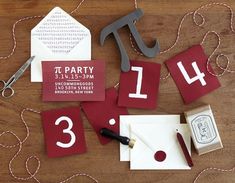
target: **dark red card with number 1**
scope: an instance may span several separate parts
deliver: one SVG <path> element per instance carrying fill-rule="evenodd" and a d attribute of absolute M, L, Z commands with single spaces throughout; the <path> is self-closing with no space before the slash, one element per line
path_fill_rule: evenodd
<path fill-rule="evenodd" d="M 102 61 L 44 61 L 42 62 L 43 76 L 43 101 L 104 101 L 105 97 L 105 63 Z"/>

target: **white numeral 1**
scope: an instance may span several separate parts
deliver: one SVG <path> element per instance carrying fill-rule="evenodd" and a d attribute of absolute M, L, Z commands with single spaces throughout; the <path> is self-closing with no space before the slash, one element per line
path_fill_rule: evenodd
<path fill-rule="evenodd" d="M 72 144 L 74 144 L 76 140 L 76 136 L 75 135 L 71 130 L 73 126 L 73 122 L 72 121 L 69 117 L 63 116 L 59 118 L 58 118 L 55 123 L 55 125 L 59 125 L 61 123 L 59 122 L 66 121 L 68 124 L 68 128 L 63 130 L 63 133 L 69 134 L 71 138 L 70 142 L 68 143 L 63 143 L 58 141 L 57 140 L 56 145 L 63 148 L 68 148 L 72 146 L 74 145 Z"/>
<path fill-rule="evenodd" d="M 147 94 L 143 94 L 139 93 L 141 92 L 142 81 L 143 69 L 142 67 L 136 67 L 132 66 L 131 69 L 132 71 L 136 71 L 138 72 L 137 83 L 136 89 L 136 93 L 129 93 L 129 98 L 138 98 L 147 99 Z"/>
<path fill-rule="evenodd" d="M 200 81 L 202 86 L 205 86 L 206 85 L 206 81 L 204 80 L 205 74 L 200 72 L 200 71 L 195 61 L 194 63 L 193 61 L 192 66 L 196 74 L 196 76 L 192 78 L 190 78 L 187 72 L 182 64 L 181 60 L 180 62 L 177 63 L 177 65 L 182 73 L 187 83 L 190 84 L 196 81 L 197 80 L 199 80 Z"/>

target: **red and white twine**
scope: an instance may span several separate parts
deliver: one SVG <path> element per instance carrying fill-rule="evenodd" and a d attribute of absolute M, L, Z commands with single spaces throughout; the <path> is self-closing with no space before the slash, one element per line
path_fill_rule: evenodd
<path fill-rule="evenodd" d="M 234 167 L 230 169 L 224 169 L 212 167 L 208 167 L 210 168 L 207 168 L 201 171 L 194 180 L 193 183 L 196 183 L 202 175 L 203 174 L 206 172 L 211 171 L 215 171 L 219 172 L 224 173 L 234 172 L 235 171 L 235 167 Z"/>
<path fill-rule="evenodd" d="M 39 114 L 41 112 L 28 108 L 22 110 L 21 115 L 21 119 L 25 127 L 26 131 L 26 135 L 24 139 L 22 140 L 12 131 L 5 131 L 1 133 L 0 132 L 0 137 L 1 137 L 7 134 L 10 134 L 16 138 L 17 142 L 16 144 L 12 145 L 0 144 L 0 147 L 5 148 L 9 148 L 9 149 L 13 148 L 18 147 L 18 151 L 15 154 L 10 161 L 8 166 L 10 174 L 14 179 L 21 181 L 26 181 L 30 179 L 34 179 L 36 182 L 40 183 L 40 182 L 36 177 L 40 168 L 41 164 L 40 159 L 36 156 L 29 156 L 26 161 L 25 166 L 26 170 L 29 175 L 28 177 L 20 177 L 14 174 L 14 172 L 12 166 L 12 162 L 17 158 L 21 151 L 23 147 L 24 142 L 26 142 L 26 141 L 30 135 L 30 131 L 28 126 L 24 118 L 24 114 L 27 110 L 28 111 Z M 17 46 L 17 43 L 15 31 L 17 24 L 28 20 L 45 17 L 45 15 L 40 15 L 36 16 L 31 16 L 22 18 L 18 20 L 13 24 L 12 29 L 12 33 L 13 45 L 12 49 L 8 55 L 4 56 L 0 56 L 1 60 L 10 58 L 14 53 Z M 84 176 L 90 179 L 94 182 L 98 183 L 98 180 L 88 174 L 84 173 L 77 173 L 58 183 L 65 183 L 79 176 Z M 32 173 L 29 168 L 29 161 L 33 159 L 37 161 L 37 166 L 36 170 Z M 70 12 L 70 14 L 72 14 L 76 12 L 85 0 L 81 0 L 77 7 Z"/>
<path fill-rule="evenodd" d="M 37 15 L 35 16 L 30 16 L 21 18 L 14 23 L 12 27 L 12 33 L 13 45 L 12 49 L 8 55 L 4 56 L 0 56 L 0 60 L 4 60 L 10 58 L 14 53 L 16 49 L 17 45 L 17 43 L 15 31 L 17 25 L 22 22 L 33 19 L 42 18 L 46 16 L 47 15 Z M 80 7 L 84 2 L 86 0 L 81 0 L 79 3 L 69 14 L 71 14 L 71 15 L 75 13 Z"/>
<path fill-rule="evenodd" d="M 18 150 L 12 158 L 9 163 L 9 171 L 11 176 L 17 180 L 21 181 L 25 181 L 33 178 L 36 182 L 41 183 L 36 177 L 41 166 L 40 159 L 36 156 L 29 156 L 25 163 L 25 167 L 27 172 L 29 176 L 27 177 L 20 177 L 14 174 L 12 166 L 12 162 L 17 158 L 20 153 L 22 149 L 24 144 L 30 135 L 30 131 L 28 126 L 24 118 L 24 113 L 27 111 L 39 114 L 41 112 L 28 108 L 22 110 L 21 115 L 21 119 L 25 127 L 26 131 L 26 137 L 22 140 L 12 131 L 5 131 L 0 133 L 0 137 L 1 137 L 7 134 L 10 134 L 16 138 L 17 143 L 13 145 L 0 144 L 0 147 L 5 148 L 9 148 L 9 149 L 18 147 Z M 162 54 L 168 52 L 174 48 L 177 44 L 180 38 L 181 29 L 184 21 L 188 16 L 192 15 L 193 22 L 196 26 L 203 27 L 205 20 L 204 16 L 198 12 L 204 9 L 214 6 L 221 6 L 229 9 L 230 13 L 230 29 L 234 34 L 235 32 L 233 25 L 234 14 L 231 7 L 224 3 L 210 3 L 205 5 L 204 5 L 194 11 L 185 14 L 181 20 L 177 30 L 177 35 L 173 44 L 168 48 L 159 52 Z M 215 74 L 209 70 L 209 64 L 211 59 L 220 46 L 221 42 L 221 38 L 217 32 L 212 30 L 207 32 L 204 36 L 200 44 L 203 45 L 206 39 L 209 34 L 213 34 L 217 36 L 218 43 L 216 47 L 209 57 L 207 61 L 207 71 L 214 76 L 218 77 L 222 76 L 226 73 L 234 73 L 235 71 L 230 69 L 230 60 L 227 55 L 221 54 L 217 55 L 216 59 L 216 63 L 217 67 L 223 71 L 221 73 Z M 12 29 L 12 33 L 13 45 L 12 49 L 8 55 L 4 56 L 0 56 L 0 60 L 8 59 L 13 55 L 16 49 L 17 45 L 15 30 L 17 25 L 22 22 L 33 19 L 46 17 L 43 15 L 39 15 L 37 16 L 31 16 L 22 18 L 18 20 L 13 24 Z M 201 171 L 194 180 L 193 183 L 196 183 L 203 174 L 208 171 L 231 172 L 235 172 L 235 167 L 228 169 L 223 169 L 210 167 Z M 58 183 L 65 183 L 74 178 L 78 176 L 84 176 L 90 179 L 94 182 L 98 183 L 98 180 L 91 176 L 87 174 L 83 173 L 77 173 Z M 35 171 L 31 172 L 29 168 L 29 164 L 32 159 L 37 160 L 37 167 Z M 86 0 L 81 0 L 75 9 L 74 9 L 69 13 L 71 14 L 75 13 L 84 2 Z M 130 39 L 131 45 L 135 52 L 142 55 L 135 47 L 132 38 L 130 34 Z M 219 60 L 222 56 L 226 61 L 226 66 L 224 67 L 220 64 Z M 161 77 L 162 80 L 166 79 L 170 77 L 169 71 L 166 75 Z M 201 17 L 201 24 L 196 19 L 197 15 Z M 134 0 L 134 4 L 135 8 L 138 8 L 137 0 Z M 116 87 L 119 85 L 117 83 Z"/>
<path fill-rule="evenodd" d="M 29 156 L 26 161 L 25 163 L 25 167 L 27 172 L 29 176 L 25 177 L 20 177 L 16 175 L 15 174 L 13 170 L 12 164 L 14 160 L 18 157 L 21 151 L 22 151 L 23 145 L 26 141 L 30 135 L 30 131 L 28 126 L 24 118 L 24 113 L 27 111 L 32 112 L 38 114 L 40 114 L 40 112 L 33 109 L 28 108 L 24 108 L 26 109 L 23 109 L 20 116 L 23 124 L 24 124 L 26 131 L 26 135 L 24 139 L 22 140 L 12 131 L 5 131 L 1 133 L 0 132 L 0 137 L 1 137 L 7 134 L 10 134 L 17 139 L 17 143 L 13 145 L 8 145 L 0 143 L 0 147 L 5 148 L 11 149 L 17 147 L 18 147 L 18 150 L 14 155 L 9 162 L 8 166 L 10 174 L 14 179 L 21 181 L 26 181 L 32 179 L 34 179 L 36 182 L 41 183 L 37 178 L 36 175 L 38 174 L 41 164 L 40 159 L 36 156 Z M 98 183 L 98 180 L 91 176 L 91 175 L 84 173 L 78 173 L 71 176 L 64 180 L 59 182 L 60 183 L 65 183 L 72 179 L 76 178 L 74 177 L 82 176 L 86 177 L 93 181 L 93 182 Z M 32 159 L 36 160 L 37 164 L 37 167 L 34 172 L 31 172 L 29 168 L 29 164 Z"/>
<path fill-rule="evenodd" d="M 202 9 L 208 8 L 214 6 L 221 6 L 226 8 L 229 9 L 230 15 L 230 29 L 234 34 L 235 32 L 233 25 L 233 21 L 234 15 L 232 8 L 228 5 L 224 3 L 210 3 L 200 7 L 194 11 L 189 12 L 184 15 L 179 24 L 177 31 L 177 35 L 173 44 L 168 48 L 164 50 L 160 51 L 160 55 L 168 52 L 172 50 L 177 44 L 180 38 L 181 29 L 184 22 L 187 17 L 192 15 L 192 17 L 193 21 L 196 26 L 203 27 L 205 23 L 205 18 L 199 11 L 204 10 Z M 217 74 L 213 73 L 209 68 L 209 65 L 211 61 L 211 59 L 220 46 L 221 42 L 221 39 L 219 35 L 216 31 L 208 31 L 204 36 L 202 41 L 200 44 L 202 45 L 209 34 L 215 34 L 218 40 L 218 43 L 216 47 L 209 57 L 207 61 L 207 71 L 212 75 L 218 77 L 223 76 L 226 72 L 229 73 L 234 73 L 235 71 L 235 70 L 233 70 L 229 69 L 230 64 L 230 60 L 227 55 L 222 54 L 217 55 L 216 60 L 216 64 L 218 68 L 222 70 L 222 72 Z M 136 53 L 140 55 L 144 55 L 142 53 L 137 50 L 134 44 L 131 34 L 130 35 L 129 39 L 130 39 L 131 46 Z M 224 67 L 220 64 L 219 59 L 219 58 L 224 57 L 226 61 L 226 66 Z M 164 80 L 170 77 L 170 73 L 168 72 L 165 76 L 161 76 L 161 79 Z M 196 18 L 198 16 L 200 16 L 202 22 L 198 22 Z M 137 9 L 137 0 L 135 0 L 135 6 Z"/>

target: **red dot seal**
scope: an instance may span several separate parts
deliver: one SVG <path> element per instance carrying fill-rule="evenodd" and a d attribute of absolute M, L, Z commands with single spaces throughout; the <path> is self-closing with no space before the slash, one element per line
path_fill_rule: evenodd
<path fill-rule="evenodd" d="M 166 153 L 163 151 L 157 151 L 154 155 L 155 160 L 159 162 L 161 162 L 165 160 L 166 158 Z"/>

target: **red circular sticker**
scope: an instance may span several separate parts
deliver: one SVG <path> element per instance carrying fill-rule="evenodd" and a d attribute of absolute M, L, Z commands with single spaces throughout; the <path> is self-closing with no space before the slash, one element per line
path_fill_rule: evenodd
<path fill-rule="evenodd" d="M 159 162 L 161 162 L 165 160 L 166 158 L 166 153 L 163 151 L 157 151 L 154 156 L 155 160 Z"/>

